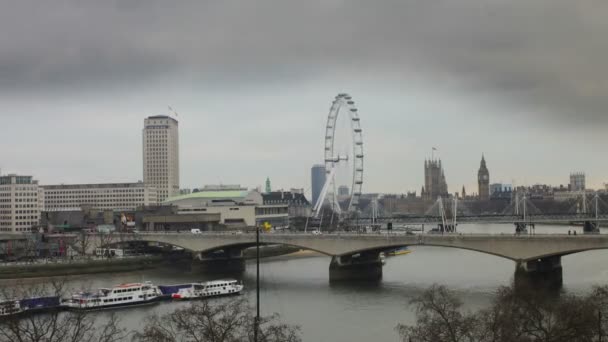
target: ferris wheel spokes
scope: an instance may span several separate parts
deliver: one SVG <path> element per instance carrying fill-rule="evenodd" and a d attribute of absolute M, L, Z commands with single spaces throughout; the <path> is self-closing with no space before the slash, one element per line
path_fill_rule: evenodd
<path fill-rule="evenodd" d="M 346 202 L 348 206 L 345 210 L 350 214 L 357 210 L 362 192 L 363 176 L 363 141 L 359 115 L 351 96 L 345 93 L 340 93 L 335 98 L 331 105 L 327 120 L 324 144 L 325 165 L 326 173 L 326 180 L 316 204 L 313 209 L 314 216 L 318 217 L 329 191 L 330 186 L 333 188 L 332 195 L 329 201 L 335 212 L 340 214 L 344 211 L 339 203 L 336 188 L 336 170 L 344 161 L 346 165 L 352 165 L 352 174 L 350 198 Z M 352 155 L 337 155 L 334 146 L 336 138 L 336 128 L 338 117 L 346 115 L 350 120 L 350 133 L 352 141 Z M 343 114 L 339 113 L 343 110 Z M 353 161 L 349 164 L 349 160 Z"/>

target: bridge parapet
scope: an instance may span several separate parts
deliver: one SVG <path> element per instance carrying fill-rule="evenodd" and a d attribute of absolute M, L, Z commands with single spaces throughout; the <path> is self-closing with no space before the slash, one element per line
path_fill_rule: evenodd
<path fill-rule="evenodd" d="M 383 234 L 342 234 L 317 235 L 307 234 L 262 234 L 260 240 L 264 244 L 279 244 L 288 245 L 319 252 L 331 256 L 351 255 L 359 252 L 375 250 L 379 251 L 402 246 L 431 246 L 464 249 L 497 256 L 516 261 L 524 261 L 538 259 L 550 256 L 560 256 L 589 250 L 602 249 L 608 249 L 608 236 L 598 235 L 581 235 L 577 236 L 559 235 L 523 235 L 453 234 L 440 235 L 430 234 L 415 235 Z M 129 236 L 138 241 L 153 241 L 177 246 L 196 252 L 206 252 L 231 247 L 237 247 L 247 248 L 255 245 L 255 234 L 245 234 L 207 233 L 201 234 L 179 233 L 143 233 L 141 234 L 129 234 L 119 239 L 115 239 L 111 242 L 129 241 Z M 98 241 L 91 246 L 100 246 Z M 95 234 L 94 239 L 99 239 Z"/>

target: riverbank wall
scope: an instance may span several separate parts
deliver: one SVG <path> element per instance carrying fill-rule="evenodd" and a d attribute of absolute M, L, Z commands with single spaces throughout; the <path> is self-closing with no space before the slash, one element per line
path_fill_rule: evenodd
<path fill-rule="evenodd" d="M 85 274 L 115 272 L 121 272 L 141 270 L 155 268 L 163 265 L 167 261 L 161 256 L 145 256 L 143 257 L 113 258 L 111 259 L 85 259 L 74 261 L 70 261 L 39 263 L 7 265 L 0 266 L 0 279 L 11 279 L 41 277 L 64 276 Z"/>
<path fill-rule="evenodd" d="M 90 259 L 68 260 L 28 263 L 6 264 L 0 266 L 0 279 L 11 279 L 45 277 L 66 276 L 88 274 L 134 271 L 157 268 L 162 266 L 186 263 L 190 264 L 191 261 L 190 256 L 186 255 L 179 257 L 175 257 L 164 255 L 153 255 L 153 256 L 101 259 Z M 264 258 L 280 256 L 288 256 L 301 250 L 298 248 L 287 246 L 262 246 L 260 249 L 260 256 Z M 246 259 L 256 259 L 256 248 L 250 248 L 243 251 L 243 257 Z"/>

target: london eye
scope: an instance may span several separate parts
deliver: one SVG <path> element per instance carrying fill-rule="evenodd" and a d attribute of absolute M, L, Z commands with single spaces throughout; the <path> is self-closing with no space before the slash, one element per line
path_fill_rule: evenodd
<path fill-rule="evenodd" d="M 327 199 L 333 210 L 342 216 L 350 216 L 357 211 L 362 191 L 364 164 L 363 139 L 359 115 L 355 103 L 350 95 L 343 93 L 336 96 L 330 108 L 327 120 L 324 141 L 324 159 L 326 179 L 318 200 L 313 209 L 316 218 L 318 216 L 324 203 Z M 348 191 L 339 193 L 341 187 Z M 350 184 L 350 190 L 346 186 Z"/>

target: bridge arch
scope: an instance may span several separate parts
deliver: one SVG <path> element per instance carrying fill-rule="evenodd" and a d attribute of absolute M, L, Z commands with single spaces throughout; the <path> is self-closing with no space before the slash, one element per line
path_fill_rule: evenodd
<path fill-rule="evenodd" d="M 148 243 L 157 243 L 177 247 L 181 248 L 186 251 L 194 253 L 197 251 L 187 247 L 177 244 L 164 241 L 160 241 L 153 239 L 128 239 L 126 240 L 121 240 L 117 241 L 115 240 L 93 246 L 93 248 L 110 248 L 122 244 L 141 242 Z"/>
<path fill-rule="evenodd" d="M 102 244 L 95 244 L 91 249 L 100 248 L 106 248 L 122 244 L 142 242 L 147 243 L 158 243 L 178 247 L 192 253 L 211 253 L 217 251 L 229 249 L 233 248 L 242 250 L 256 246 L 256 241 L 251 241 L 216 245 L 212 247 L 203 249 L 193 248 L 186 246 L 186 244 L 179 244 L 163 240 L 165 239 L 147 238 L 137 238 L 135 239 L 112 240 Z M 300 248 L 298 249 L 313 251 L 328 256 L 332 256 L 332 254 L 325 251 L 297 244 L 274 242 L 265 242 L 261 241 L 259 246 L 267 246 L 276 245 Z"/>
<path fill-rule="evenodd" d="M 359 253 L 368 252 L 381 252 L 393 249 L 401 248 L 406 247 L 438 247 L 454 249 L 466 250 L 484 254 L 490 255 L 517 262 L 517 260 L 508 256 L 496 253 L 486 250 L 482 250 L 473 248 L 469 248 L 460 246 L 454 246 L 438 244 L 431 243 L 417 244 L 408 244 L 399 243 L 395 244 L 390 244 L 351 251 L 338 255 L 343 256 L 351 255 Z"/>
<path fill-rule="evenodd" d="M 228 248 L 240 248 L 245 249 L 257 246 L 255 242 L 246 242 L 242 243 L 227 244 L 218 246 L 199 251 L 197 252 L 205 253 L 209 253 L 214 251 L 221 250 Z M 267 246 L 276 245 L 292 247 L 299 248 L 299 249 L 312 251 L 328 256 L 332 256 L 332 254 L 326 252 L 321 250 L 315 249 L 305 246 L 287 243 L 269 242 L 260 242 L 260 246 Z"/>
<path fill-rule="evenodd" d="M 567 250 L 554 253 L 549 253 L 541 255 L 525 260 L 526 261 L 541 259 L 552 257 L 561 257 L 571 255 L 578 254 L 591 251 L 606 250 L 608 251 L 608 246 L 606 247 L 597 247 L 583 248 Z"/>

